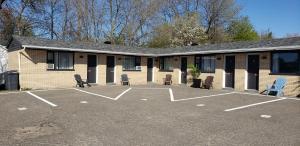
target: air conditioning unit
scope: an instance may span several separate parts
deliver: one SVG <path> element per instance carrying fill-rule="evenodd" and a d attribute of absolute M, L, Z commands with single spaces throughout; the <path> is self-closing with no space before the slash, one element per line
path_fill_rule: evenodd
<path fill-rule="evenodd" d="M 141 70 L 141 66 L 136 66 L 136 70 Z"/>
<path fill-rule="evenodd" d="M 47 69 L 54 69 L 54 64 L 48 64 L 47 67 Z"/>

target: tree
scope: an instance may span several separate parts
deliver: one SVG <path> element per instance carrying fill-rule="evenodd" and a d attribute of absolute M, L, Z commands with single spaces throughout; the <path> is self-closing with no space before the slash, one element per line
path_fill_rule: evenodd
<path fill-rule="evenodd" d="M 199 24 L 199 16 L 195 13 L 189 13 L 183 16 L 178 16 L 178 18 L 174 19 L 174 22 L 170 23 L 165 23 L 157 28 L 155 30 L 154 35 L 149 44 L 150 47 L 160 47 L 189 46 L 193 44 L 193 43 L 197 43 L 198 44 L 204 42 L 207 38 L 204 32 L 204 28 Z"/>
<path fill-rule="evenodd" d="M 163 48 L 170 47 L 171 43 L 173 27 L 169 24 L 167 23 L 163 23 L 165 24 L 160 25 L 154 29 L 154 33 L 152 37 L 148 43 L 148 46 L 152 48 Z"/>
<path fill-rule="evenodd" d="M 204 28 L 200 26 L 199 22 L 199 18 L 197 14 L 193 13 L 195 14 L 186 14 L 185 16 L 177 18 L 174 25 L 173 31 L 172 46 L 188 46 L 194 43 L 199 43 L 203 42 L 206 38 L 206 36 L 204 32 Z"/>
<path fill-rule="evenodd" d="M 14 32 L 14 19 L 11 11 L 7 9 L 1 9 L 0 12 L 0 45 L 2 45 L 6 46 L 9 42 L 11 40 L 13 32 Z"/>
<path fill-rule="evenodd" d="M 2 9 L 2 4 L 7 0 L 0 0 L 0 9 Z"/>
<path fill-rule="evenodd" d="M 228 33 L 230 37 L 233 41 L 241 41 L 254 40 L 258 40 L 259 38 L 258 34 L 257 33 L 252 25 L 249 20 L 248 17 L 242 17 L 241 19 L 235 20 L 231 22 L 227 30 Z"/>
<path fill-rule="evenodd" d="M 226 25 L 228 24 L 235 19 L 238 15 L 240 11 L 240 6 L 236 4 L 235 0 L 203 0 L 201 5 L 203 10 L 201 11 L 203 16 L 203 21 L 202 19 L 205 28 L 205 32 L 208 36 L 208 40 L 213 43 L 218 42 L 223 42 L 222 38 L 224 38 L 219 36 L 219 35 L 223 35 L 223 31 Z"/>
<path fill-rule="evenodd" d="M 265 31 L 262 31 L 260 35 L 260 40 L 269 40 L 273 39 L 273 34 L 269 29 Z"/>

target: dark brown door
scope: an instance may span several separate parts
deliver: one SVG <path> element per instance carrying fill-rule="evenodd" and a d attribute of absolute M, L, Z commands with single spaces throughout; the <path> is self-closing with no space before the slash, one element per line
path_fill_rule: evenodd
<path fill-rule="evenodd" d="M 88 55 L 88 62 L 87 67 L 88 65 L 87 72 L 87 81 L 90 83 L 96 83 L 97 69 L 96 71 L 97 63 L 97 56 L 95 55 Z"/>
<path fill-rule="evenodd" d="M 249 55 L 248 58 L 248 70 L 247 68 L 248 76 L 248 89 L 251 89 L 258 90 L 258 86 L 259 74 L 259 55 Z"/>
<path fill-rule="evenodd" d="M 187 59 L 188 58 L 184 57 L 182 58 L 181 59 L 181 83 L 186 84 L 187 82 Z"/>
<path fill-rule="evenodd" d="M 234 88 L 234 81 L 235 73 L 234 75 L 235 67 L 235 56 L 226 56 L 225 61 L 225 87 L 228 88 Z"/>
<path fill-rule="evenodd" d="M 153 58 L 148 58 L 147 61 L 147 80 L 148 82 L 152 82 L 153 67 Z"/>
<path fill-rule="evenodd" d="M 107 62 L 106 77 L 106 82 L 109 83 L 114 83 L 114 74 L 115 60 L 114 56 L 107 56 Z"/>

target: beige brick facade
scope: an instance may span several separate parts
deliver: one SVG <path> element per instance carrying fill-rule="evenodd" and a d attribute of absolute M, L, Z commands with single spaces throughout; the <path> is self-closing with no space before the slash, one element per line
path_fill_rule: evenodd
<path fill-rule="evenodd" d="M 8 53 L 8 66 L 9 70 L 19 70 L 20 74 L 20 82 L 21 88 L 31 88 L 35 89 L 46 88 L 53 88 L 74 87 L 75 85 L 74 74 L 80 74 L 84 80 L 87 78 L 87 55 L 90 53 L 74 53 L 74 71 L 51 71 L 47 70 L 47 50 L 40 50 L 26 49 L 26 51 L 22 50 Z M 141 57 L 141 71 L 123 71 L 122 66 L 124 55 L 108 55 L 111 56 L 115 56 L 115 83 L 120 85 L 120 78 L 122 73 L 127 74 L 132 85 L 147 84 L 147 57 Z M 235 56 L 235 90 L 240 91 L 246 90 L 247 68 L 247 53 L 239 53 L 237 54 L 229 54 Z M 180 69 L 181 65 L 181 56 L 173 56 L 173 71 L 171 72 L 159 71 L 159 58 L 154 58 L 153 79 L 154 83 L 163 84 L 163 78 L 165 78 L 166 74 L 171 74 L 173 79 L 173 84 L 180 84 L 180 80 L 181 73 Z M 264 90 L 267 84 L 271 84 L 279 75 L 270 75 L 270 52 L 265 53 L 260 53 L 259 88 L 260 92 Z M 224 62 L 226 54 L 216 54 L 216 68 L 215 73 L 202 73 L 199 78 L 203 80 L 209 75 L 214 76 L 214 88 L 219 89 L 224 88 Z M 106 60 L 107 54 L 96 54 L 98 63 L 97 68 L 97 84 L 104 85 L 106 84 Z M 292 96 L 296 96 L 300 94 L 300 76 L 289 76 L 285 75 L 284 77 L 289 81 L 285 89 L 285 95 Z M 194 64 L 194 56 L 182 56 L 187 58 L 189 64 Z M 191 81 L 191 75 L 188 73 L 188 81 Z M 20 61 L 20 68 L 19 65 L 19 59 Z M 189 85 L 192 82 L 188 82 Z"/>

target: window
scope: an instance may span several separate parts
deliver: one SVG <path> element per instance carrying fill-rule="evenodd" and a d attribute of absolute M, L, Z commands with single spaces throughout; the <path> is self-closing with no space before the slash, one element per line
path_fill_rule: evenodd
<path fill-rule="evenodd" d="M 73 70 L 74 68 L 74 53 L 72 52 L 60 52 L 48 51 L 47 54 L 47 60 L 48 68 L 46 69 L 53 70 Z"/>
<path fill-rule="evenodd" d="M 172 58 L 173 57 L 162 57 L 159 59 L 160 67 L 159 65 L 160 70 L 169 71 L 173 71 L 172 61 L 173 63 Z"/>
<path fill-rule="evenodd" d="M 123 62 L 123 70 L 134 71 L 140 71 L 141 69 L 141 57 L 131 56 L 125 56 Z"/>
<path fill-rule="evenodd" d="M 300 72 L 300 51 L 291 51 L 289 52 L 278 52 L 272 53 L 272 57 L 271 70 L 272 73 L 277 73 L 294 74 L 299 74 Z"/>
<path fill-rule="evenodd" d="M 195 66 L 203 73 L 215 73 L 215 56 L 196 56 L 195 59 Z"/>

